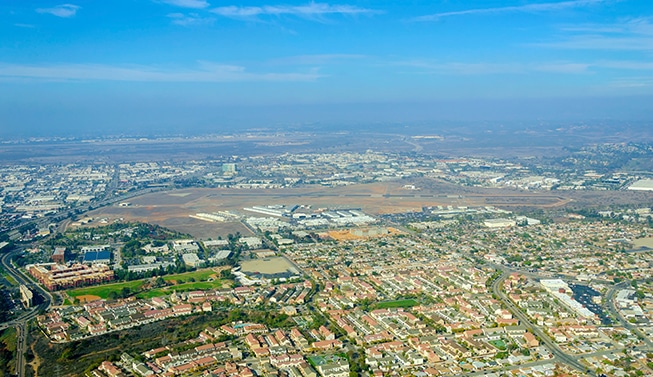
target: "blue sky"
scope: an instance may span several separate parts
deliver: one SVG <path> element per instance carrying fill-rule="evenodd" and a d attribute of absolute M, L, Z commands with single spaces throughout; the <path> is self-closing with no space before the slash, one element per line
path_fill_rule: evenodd
<path fill-rule="evenodd" d="M 179 0 L 41 1 L 5 0 L 0 2 L 0 120 L 5 130 L 81 129 L 97 127 L 150 128 L 164 126 L 220 128 L 220 122 L 253 126 L 287 122 L 436 120 L 442 118 L 464 118 L 479 104 L 501 103 L 505 113 L 489 112 L 476 114 L 476 118 L 519 118 L 573 115 L 577 118 L 599 116 L 648 118 L 653 89 L 653 2 L 641 0 L 455 1 L 384 0 L 317 2 L 275 0 L 234 2 L 223 0 Z M 339 110 L 355 104 L 364 104 L 370 110 L 343 114 Z M 604 110 L 613 98 L 621 98 L 620 105 Z M 523 106 L 524 101 L 549 105 Z M 575 100 L 585 104 L 574 109 Z M 386 110 L 391 103 L 396 111 Z"/>

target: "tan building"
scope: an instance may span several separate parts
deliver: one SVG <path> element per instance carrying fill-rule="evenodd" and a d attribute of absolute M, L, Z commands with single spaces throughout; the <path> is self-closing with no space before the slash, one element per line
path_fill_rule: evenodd
<path fill-rule="evenodd" d="M 37 264 L 25 266 L 28 272 L 49 290 L 51 291 L 101 283 L 114 280 L 114 272 L 107 266 L 103 264 L 98 264 L 90 266 L 77 263 L 69 267 L 53 263 L 47 263 L 45 264 Z"/>

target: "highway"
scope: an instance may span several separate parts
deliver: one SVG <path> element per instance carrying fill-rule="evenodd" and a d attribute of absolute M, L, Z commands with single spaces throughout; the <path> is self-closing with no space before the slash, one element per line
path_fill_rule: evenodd
<path fill-rule="evenodd" d="M 40 313 L 48 310 L 52 302 L 52 297 L 49 292 L 41 287 L 19 271 L 13 266 L 12 259 L 20 251 L 12 251 L 3 255 L 0 259 L 0 263 L 6 272 L 16 280 L 20 284 L 26 285 L 35 293 L 43 298 L 43 302 L 36 306 L 29 309 L 19 317 L 6 323 L 0 324 L 0 329 L 5 329 L 9 327 L 16 327 L 16 372 L 19 377 L 25 376 L 26 362 L 25 356 L 27 352 L 29 327 L 29 321 L 36 317 Z"/>
<path fill-rule="evenodd" d="M 19 377 L 25 376 L 26 371 L 26 361 L 25 357 L 28 345 L 29 321 L 49 309 L 53 301 L 51 294 L 46 290 L 36 283 L 30 278 L 14 267 L 12 260 L 20 251 L 16 250 L 3 254 L 0 258 L 0 263 L 6 272 L 20 284 L 28 287 L 38 296 L 42 297 L 43 301 L 36 306 L 29 309 L 17 318 L 5 323 L 0 324 L 0 331 L 12 327 L 16 328 L 17 343 L 16 352 L 16 372 Z M 154 188 L 147 188 L 131 192 L 125 195 L 115 196 L 109 194 L 113 191 L 108 189 L 105 197 L 98 201 L 75 209 L 82 214 L 94 208 L 109 205 L 140 195 L 161 190 Z M 61 212 L 32 221 L 39 227 L 46 227 L 56 216 L 60 216 Z M 116 188 L 118 176 L 116 172 L 110 188 Z M 57 229 L 57 231 L 63 231 L 61 225 L 68 223 L 64 220 Z M 17 228 L 25 223 L 13 227 L 12 230 Z"/>

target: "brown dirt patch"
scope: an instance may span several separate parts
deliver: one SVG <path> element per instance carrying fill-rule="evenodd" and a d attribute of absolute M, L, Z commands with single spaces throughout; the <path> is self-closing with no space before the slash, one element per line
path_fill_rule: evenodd
<path fill-rule="evenodd" d="M 77 296 L 77 297 L 81 303 L 85 303 L 94 301 L 102 299 L 101 298 L 101 297 L 93 295 L 79 295 L 81 296 Z"/>

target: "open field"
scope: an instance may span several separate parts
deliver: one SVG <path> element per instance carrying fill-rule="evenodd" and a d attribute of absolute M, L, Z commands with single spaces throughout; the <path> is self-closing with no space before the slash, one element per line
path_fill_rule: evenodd
<path fill-rule="evenodd" d="M 151 289 L 140 292 L 150 279 L 143 279 L 126 282 L 116 283 L 68 290 L 67 293 L 70 297 L 76 298 L 82 302 L 91 301 L 94 299 L 107 299 L 111 292 L 120 293 L 124 287 L 129 288 L 131 292 L 139 292 L 137 297 L 148 298 L 171 294 L 174 290 L 178 292 L 197 290 L 221 288 L 225 282 L 219 278 L 219 273 L 222 268 L 213 269 L 209 268 L 178 274 L 163 276 L 163 280 L 168 284 L 173 284 L 167 287 Z"/>
<path fill-rule="evenodd" d="M 82 297 L 95 296 L 106 300 L 111 292 L 119 293 L 124 288 L 129 288 L 132 292 L 140 290 L 147 280 L 146 278 L 141 280 L 137 280 L 126 282 L 115 283 L 96 286 L 87 287 L 68 290 L 67 294 L 72 297 Z"/>
<path fill-rule="evenodd" d="M 284 257 L 272 257 L 270 258 L 261 259 L 257 259 L 246 261 L 241 263 L 241 269 L 243 272 L 269 274 L 278 274 L 283 273 L 287 271 L 292 271 L 296 270 L 294 266 Z"/>
<path fill-rule="evenodd" d="M 199 290 L 203 290 L 218 289 L 224 287 L 224 281 L 218 279 L 218 280 L 194 282 L 184 283 L 166 287 L 153 289 L 137 294 L 136 297 L 146 299 L 168 295 L 172 294 L 173 291 L 178 293 L 183 292 Z"/>
<path fill-rule="evenodd" d="M 395 308 L 407 308 L 415 306 L 420 304 L 415 300 L 411 299 L 403 299 L 405 300 L 386 301 L 375 304 L 374 307 L 378 309 Z"/>
<path fill-rule="evenodd" d="M 637 239 L 633 241 L 633 245 L 635 249 L 642 248 L 648 248 L 653 249 L 653 238 L 640 238 L 642 239 Z"/>
<path fill-rule="evenodd" d="M 198 270 L 184 273 L 163 276 L 164 280 L 169 283 L 175 283 L 175 284 L 188 281 L 192 278 L 197 281 L 206 281 L 212 278 L 217 280 L 219 273 L 219 269 L 202 269 Z"/>

